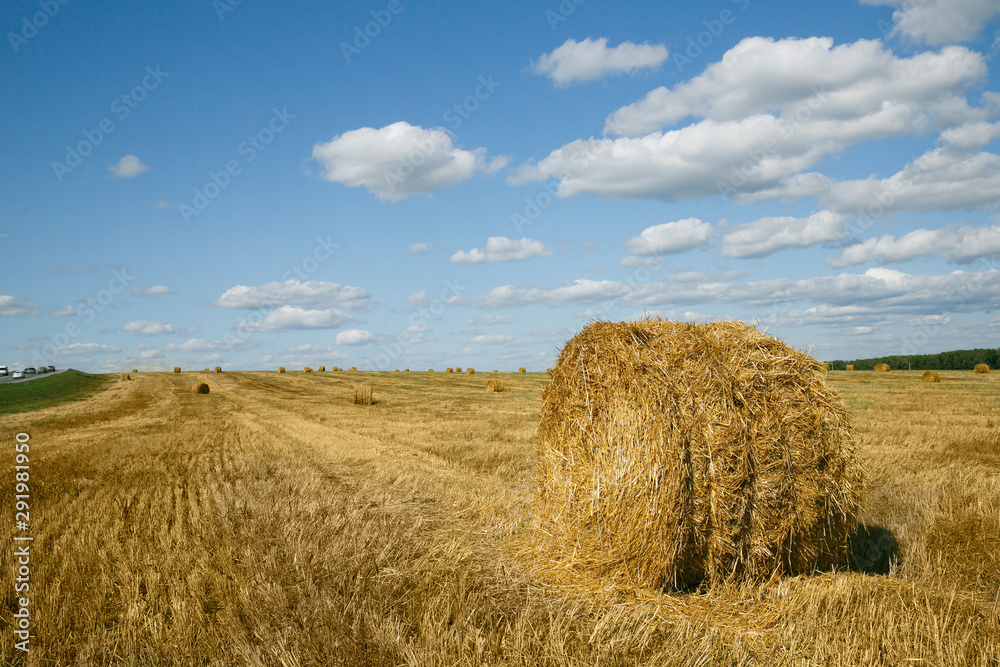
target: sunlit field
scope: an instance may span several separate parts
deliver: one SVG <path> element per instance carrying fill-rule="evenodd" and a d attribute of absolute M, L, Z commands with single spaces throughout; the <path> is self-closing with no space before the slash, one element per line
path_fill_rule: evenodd
<path fill-rule="evenodd" d="M 0 585 L 3 601 L 0 652 L 5 660 L 28 665 L 920 665 L 996 665 L 1000 659 L 1000 378 L 973 372 L 941 372 L 942 383 L 921 383 L 921 372 L 830 372 L 827 379 L 845 399 L 859 434 L 867 487 L 863 529 L 854 536 L 851 561 L 838 571 L 682 594 L 619 588 L 533 558 L 532 498 L 533 438 L 545 374 L 302 372 L 140 373 L 105 385 L 88 399 L 25 413 L 0 415 L 3 445 Z M 13 536 L 31 534 L 30 653 L 15 650 L 11 622 L 17 604 Z M 14 529 L 15 436 L 20 431 L 30 434 L 31 520 L 27 533 Z M 372 385 L 375 405 L 353 405 L 353 387 L 360 383 Z M 507 391 L 487 394 L 486 381 L 500 377 Z M 190 393 L 196 381 L 210 384 L 208 396 Z"/>

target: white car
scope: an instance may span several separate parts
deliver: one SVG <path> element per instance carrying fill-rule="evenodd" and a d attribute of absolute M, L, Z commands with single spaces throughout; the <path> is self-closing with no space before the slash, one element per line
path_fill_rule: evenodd
<path fill-rule="evenodd" d="M 24 378 L 24 374 L 23 371 L 19 370 L 15 370 L 12 375 L 12 379 L 20 379 Z"/>

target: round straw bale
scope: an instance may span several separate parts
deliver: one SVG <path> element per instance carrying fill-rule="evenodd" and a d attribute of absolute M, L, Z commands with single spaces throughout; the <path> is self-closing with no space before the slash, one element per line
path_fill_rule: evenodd
<path fill-rule="evenodd" d="M 986 374 L 990 373 L 990 368 L 987 364 L 983 363 L 984 364 L 976 364 L 974 367 L 974 373 Z"/>
<path fill-rule="evenodd" d="M 278 372 L 279 373 L 286 373 L 286 368 L 284 367 L 279 367 Z"/>
<path fill-rule="evenodd" d="M 317 370 L 317 372 L 325 372 L 326 370 L 325 366 L 319 366 Z"/>
<path fill-rule="evenodd" d="M 925 371 L 922 376 L 922 382 L 941 382 L 941 377 L 937 372 L 931 371 Z"/>
<path fill-rule="evenodd" d="M 172 372 L 176 374 L 181 373 L 181 368 L 179 367 L 174 367 Z"/>
<path fill-rule="evenodd" d="M 428 370 L 428 373 L 432 373 L 435 371 L 432 368 Z"/>
<path fill-rule="evenodd" d="M 684 323 L 656 319 L 634 322 L 593 322 L 564 346 L 550 382 L 543 390 L 537 434 L 536 508 L 542 552 L 572 567 L 636 585 L 676 589 L 728 579 L 762 579 L 777 573 L 804 573 L 843 560 L 858 507 L 860 476 L 854 453 L 856 439 L 844 403 L 826 383 L 815 359 L 739 321 Z"/>
<path fill-rule="evenodd" d="M 216 366 L 214 370 L 215 373 L 220 373 L 222 372 L 222 368 L 220 366 Z"/>
<path fill-rule="evenodd" d="M 519 369 L 519 373 L 526 373 L 526 368 L 524 367 L 520 367 Z"/>
<path fill-rule="evenodd" d="M 456 367 L 455 370 L 456 373 L 460 373 L 462 372 L 462 368 L 460 367 Z"/>
<path fill-rule="evenodd" d="M 124 381 L 131 380 L 130 373 L 126 373 L 122 372 L 124 373 L 120 373 L 120 381 Z"/>
<path fill-rule="evenodd" d="M 454 371 L 454 368 L 448 367 L 447 369 L 446 367 L 446 372 L 451 373 L 455 372 Z"/>
<path fill-rule="evenodd" d="M 210 372 L 210 369 L 205 367 L 204 372 Z"/>
<path fill-rule="evenodd" d="M 314 370 L 310 367 L 307 366 L 305 367 L 303 372 L 308 373 L 314 372 L 312 371 Z"/>
<path fill-rule="evenodd" d="M 475 372 L 474 368 L 470 368 L 472 367 L 466 369 L 466 373 L 469 374 L 475 374 Z"/>
<path fill-rule="evenodd" d="M 132 368 L 131 373 L 137 373 L 139 372 L 138 369 L 133 369 Z"/>
<path fill-rule="evenodd" d="M 853 371 L 855 366 L 848 364 L 846 365 L 845 366 L 845 370 L 848 371 Z"/>
<path fill-rule="evenodd" d="M 209 385 L 205 383 L 198 383 L 192 387 L 192 393 L 197 394 L 209 394 L 210 390 Z"/>
<path fill-rule="evenodd" d="M 891 370 L 889 365 L 884 363 L 879 363 L 874 365 L 874 370 L 877 371 L 883 372 Z"/>
<path fill-rule="evenodd" d="M 486 392 L 503 392 L 505 391 L 503 383 L 501 380 L 493 379 L 489 379 L 486 385 Z"/>
<path fill-rule="evenodd" d="M 353 366 L 348 369 L 350 371 L 357 371 L 357 368 Z"/>
<path fill-rule="evenodd" d="M 405 368 L 403 372 L 409 372 L 409 369 L 407 368 Z"/>
<path fill-rule="evenodd" d="M 372 393 L 372 387 L 365 385 L 359 385 L 354 388 L 354 404 L 359 405 L 371 405 L 374 403 Z"/>

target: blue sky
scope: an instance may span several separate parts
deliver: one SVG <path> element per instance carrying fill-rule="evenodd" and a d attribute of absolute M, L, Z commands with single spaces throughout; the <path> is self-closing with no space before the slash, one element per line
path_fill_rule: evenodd
<path fill-rule="evenodd" d="M 824 360 L 993 346 L 1000 336 L 1000 83 L 998 77 L 1000 6 L 993 0 L 877 0 L 800 3 L 754 0 L 619 5 L 598 0 L 490 3 L 381 1 L 349 5 L 205 1 L 116 7 L 65 0 L 5 2 L 0 87 L 0 254 L 0 344 L 9 367 L 47 364 L 93 371 L 215 366 L 242 370 L 325 365 L 378 370 L 462 367 L 544 370 L 564 343 L 591 319 L 620 320 L 651 314 L 674 319 L 743 319 Z"/>

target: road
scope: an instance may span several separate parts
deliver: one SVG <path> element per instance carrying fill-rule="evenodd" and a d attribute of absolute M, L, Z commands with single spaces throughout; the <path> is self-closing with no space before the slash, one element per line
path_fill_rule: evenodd
<path fill-rule="evenodd" d="M 49 372 L 44 374 L 29 375 L 22 379 L 15 380 L 12 376 L 13 371 L 10 371 L 9 375 L 0 377 L 0 383 L 18 383 L 25 382 L 58 374 L 64 372 L 69 369 L 60 369 L 53 372 Z"/>

